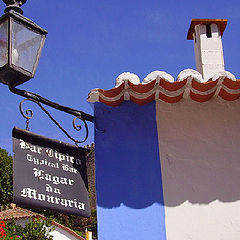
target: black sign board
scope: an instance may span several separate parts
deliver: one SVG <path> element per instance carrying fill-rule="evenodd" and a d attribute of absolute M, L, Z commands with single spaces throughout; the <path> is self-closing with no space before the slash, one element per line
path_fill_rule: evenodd
<path fill-rule="evenodd" d="M 14 202 L 19 204 L 62 212 L 62 213 L 78 215 L 84 217 L 90 217 L 90 211 L 89 196 L 87 189 L 86 158 L 86 149 L 41 136 L 31 132 L 14 127 L 13 132 L 14 171 L 13 174 L 14 196 Z"/>

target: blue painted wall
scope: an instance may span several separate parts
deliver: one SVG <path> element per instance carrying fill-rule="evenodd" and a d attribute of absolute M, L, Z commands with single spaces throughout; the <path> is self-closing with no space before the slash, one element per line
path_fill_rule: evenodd
<path fill-rule="evenodd" d="M 96 123 L 96 127 L 100 129 L 105 129 L 104 133 L 95 130 L 96 181 L 97 201 L 98 227 L 99 240 L 120 240 L 124 239 L 143 240 L 166 240 L 165 225 L 165 219 L 162 188 L 161 172 L 158 145 L 158 141 L 156 119 L 156 107 L 154 101 L 141 107 L 131 102 L 125 102 L 117 107 L 110 107 L 100 103 L 95 103 L 94 108 Z"/>

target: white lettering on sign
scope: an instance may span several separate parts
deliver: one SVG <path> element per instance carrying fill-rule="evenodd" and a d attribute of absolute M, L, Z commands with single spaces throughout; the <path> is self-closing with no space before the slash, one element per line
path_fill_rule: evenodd
<path fill-rule="evenodd" d="M 60 162 L 65 162 L 63 161 L 70 163 L 74 163 L 78 165 L 81 165 L 82 163 L 81 159 L 76 159 L 73 156 L 66 155 L 58 152 L 52 149 L 48 148 L 45 151 L 46 155 L 51 158 L 54 158 Z M 27 150 L 33 153 L 42 154 L 42 150 L 43 150 L 41 147 L 33 145 L 24 141 L 21 138 L 19 144 L 21 149 L 26 150 Z M 34 164 L 39 165 L 43 164 L 49 166 L 48 163 L 44 163 L 44 161 L 48 161 L 46 159 L 44 160 L 35 160 L 34 163 Z M 41 162 L 41 164 L 39 164 L 36 162 Z M 34 161 L 32 160 L 27 160 L 30 161 Z M 38 158 L 34 158 L 36 159 Z M 75 160 L 74 162 L 74 158 Z M 57 166 L 56 168 L 58 168 Z"/>
<path fill-rule="evenodd" d="M 52 187 L 48 184 L 46 184 L 46 192 L 53 192 L 57 194 L 61 194 L 61 193 L 60 189 L 53 187 Z"/>
<path fill-rule="evenodd" d="M 58 194 L 62 194 L 61 193 L 60 189 L 56 188 L 54 188 L 54 193 Z"/>
<path fill-rule="evenodd" d="M 46 151 L 45 151 L 48 157 L 54 157 L 54 151 L 51 149 L 46 149 Z"/>
<path fill-rule="evenodd" d="M 73 185 L 74 181 L 74 180 L 68 178 L 56 176 L 52 176 L 51 174 L 44 173 L 46 172 L 44 170 L 36 169 L 38 168 L 33 168 L 33 172 L 34 176 L 40 180 L 44 180 L 49 181 L 56 185 L 60 184 L 67 185 Z"/>
<path fill-rule="evenodd" d="M 41 201 L 46 201 L 53 204 L 61 205 L 65 207 L 76 208 L 81 210 L 85 210 L 85 204 L 81 202 L 78 202 L 77 199 L 72 200 L 56 197 L 49 195 L 41 193 L 38 193 L 37 190 L 29 188 L 23 188 L 21 192 L 21 196 L 27 198 L 33 199 Z"/>
<path fill-rule="evenodd" d="M 62 168 L 65 172 L 66 171 L 74 173 L 77 173 L 77 170 L 75 168 L 71 167 L 70 167 L 66 164 L 62 164 Z"/>
<path fill-rule="evenodd" d="M 72 156 L 67 155 L 63 154 L 60 153 L 51 149 L 46 149 L 46 151 L 45 151 L 48 157 L 54 158 L 58 160 L 60 162 L 66 161 L 67 162 L 74 163 L 74 157 Z M 77 160 L 79 161 L 76 161 L 76 164 L 81 164 L 81 160 L 80 162 L 78 158 Z"/>
<path fill-rule="evenodd" d="M 35 206 L 45 209 L 53 209 L 64 212 L 85 216 L 84 212 L 85 210 L 88 215 L 90 211 L 89 206 L 88 192 L 85 185 L 87 185 L 86 178 L 86 154 L 85 150 L 59 141 L 39 137 L 35 138 L 35 136 L 31 134 L 29 135 L 24 133 L 15 138 L 13 134 L 13 147 L 15 155 L 15 169 L 22 169 L 15 172 L 15 190 L 14 195 L 16 202 L 23 204 Z M 27 174 L 23 179 L 22 174 Z M 18 138 L 22 135 L 22 139 Z"/>
<path fill-rule="evenodd" d="M 34 158 L 32 154 L 28 154 L 26 155 L 27 161 L 32 162 L 33 162 L 34 165 L 43 165 L 48 166 L 54 168 L 59 168 L 59 164 L 58 162 L 56 163 L 50 162 L 46 160 L 48 159 L 39 159 L 35 157 Z"/>
<path fill-rule="evenodd" d="M 48 184 L 46 184 L 46 191 L 49 192 L 53 192 L 53 188 Z"/>
<path fill-rule="evenodd" d="M 27 143 L 20 139 L 20 145 L 21 149 L 26 150 L 28 150 L 34 153 L 36 153 L 41 154 L 42 150 L 42 148 L 34 145 L 32 145 L 28 143 Z"/>

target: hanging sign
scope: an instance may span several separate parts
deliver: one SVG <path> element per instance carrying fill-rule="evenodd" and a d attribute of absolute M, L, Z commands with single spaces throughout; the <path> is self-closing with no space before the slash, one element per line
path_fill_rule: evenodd
<path fill-rule="evenodd" d="M 13 149 L 14 155 L 13 176 L 14 198 L 14 202 L 19 204 L 33 207 L 53 210 L 64 213 L 78 215 L 84 217 L 90 217 L 90 211 L 89 196 L 87 189 L 86 156 L 86 149 L 77 147 L 60 141 L 47 138 L 25 130 L 14 127 L 13 132 Z"/>

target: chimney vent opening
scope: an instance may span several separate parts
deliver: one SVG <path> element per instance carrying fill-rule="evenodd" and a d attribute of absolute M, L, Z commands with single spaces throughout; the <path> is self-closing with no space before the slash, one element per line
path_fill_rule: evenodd
<path fill-rule="evenodd" d="M 206 32 L 207 38 L 212 38 L 211 26 L 212 25 L 208 24 L 206 26 Z"/>

